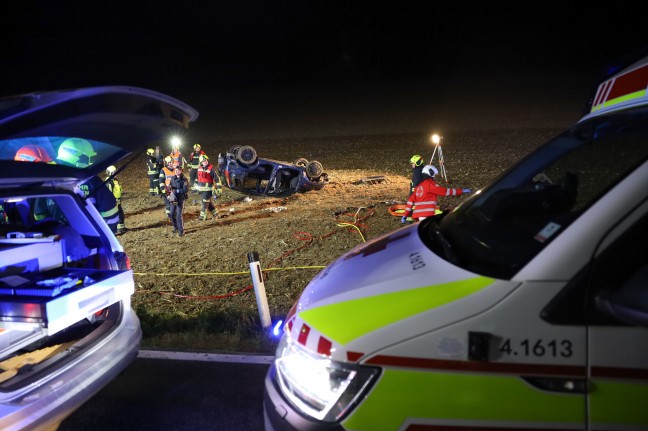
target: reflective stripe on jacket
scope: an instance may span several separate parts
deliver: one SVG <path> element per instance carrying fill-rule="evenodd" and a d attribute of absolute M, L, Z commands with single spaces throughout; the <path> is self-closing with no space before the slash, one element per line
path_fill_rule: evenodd
<path fill-rule="evenodd" d="M 168 186 L 172 177 L 174 176 L 173 170 L 170 169 L 165 166 L 160 171 L 159 177 L 160 189 L 164 190 L 165 186 Z"/>
<path fill-rule="evenodd" d="M 214 169 L 213 165 L 209 164 L 207 167 L 203 167 L 202 165 L 198 168 L 196 181 L 198 182 L 197 189 L 199 191 L 208 191 L 214 188 L 220 188 L 222 187 L 219 175 Z"/>
<path fill-rule="evenodd" d="M 440 196 L 458 196 L 462 194 L 462 189 L 447 188 L 437 185 L 432 178 L 427 178 L 418 185 L 408 199 L 404 215 L 405 217 L 412 215 L 413 218 L 428 217 L 434 216 L 437 208 L 437 198 Z M 412 206 L 414 206 L 414 210 L 412 214 Z"/>
<path fill-rule="evenodd" d="M 191 168 L 194 169 L 198 169 L 200 166 L 200 158 L 201 156 L 207 154 L 202 150 L 201 150 L 197 152 L 196 151 L 192 152 L 189 157 L 189 163 Z"/>

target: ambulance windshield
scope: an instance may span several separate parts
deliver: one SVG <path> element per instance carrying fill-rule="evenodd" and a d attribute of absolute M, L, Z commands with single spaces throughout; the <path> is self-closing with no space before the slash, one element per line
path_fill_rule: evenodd
<path fill-rule="evenodd" d="M 595 118 L 574 127 L 543 146 L 506 172 L 487 188 L 474 196 L 439 221 L 435 218 L 425 220 L 421 225 L 424 241 L 438 254 L 471 271 L 498 278 L 510 278 L 617 183 L 648 158 L 648 109 L 642 108 L 620 114 Z"/>

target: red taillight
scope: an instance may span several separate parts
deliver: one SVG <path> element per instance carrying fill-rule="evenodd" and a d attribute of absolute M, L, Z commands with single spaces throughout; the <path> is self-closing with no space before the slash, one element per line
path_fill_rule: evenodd
<path fill-rule="evenodd" d="M 122 252 L 115 252 L 114 256 L 117 263 L 119 269 L 122 270 L 130 270 L 131 268 L 131 262 L 129 257 L 126 253 Z"/>

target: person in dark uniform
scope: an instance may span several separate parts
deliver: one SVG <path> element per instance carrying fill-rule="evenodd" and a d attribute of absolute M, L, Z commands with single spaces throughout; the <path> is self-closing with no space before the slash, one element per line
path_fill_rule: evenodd
<path fill-rule="evenodd" d="M 418 186 L 423 179 L 422 171 L 424 167 L 424 162 L 423 158 L 419 155 L 413 155 L 410 160 L 410 164 L 412 171 L 412 176 L 410 184 L 410 188 L 409 195 L 411 195 L 416 187 Z"/>
<path fill-rule="evenodd" d="M 187 197 L 188 189 L 188 179 L 183 175 L 183 171 L 180 166 L 176 166 L 174 170 L 174 175 L 170 180 L 169 187 L 170 191 L 167 198 L 170 204 L 171 210 L 171 218 L 175 232 L 181 238 L 184 234 L 184 228 L 182 215 L 184 203 Z"/>

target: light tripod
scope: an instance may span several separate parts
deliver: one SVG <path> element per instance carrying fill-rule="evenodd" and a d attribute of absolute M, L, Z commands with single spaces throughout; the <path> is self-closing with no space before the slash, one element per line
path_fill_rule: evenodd
<path fill-rule="evenodd" d="M 438 159 L 439 166 L 439 170 L 443 177 L 446 182 L 448 181 L 444 161 L 444 159 L 441 142 L 443 138 L 442 136 L 435 134 L 431 136 L 431 140 L 435 147 L 432 156 L 430 160 L 430 164 L 432 164 L 434 160 L 435 155 L 437 155 Z"/>

